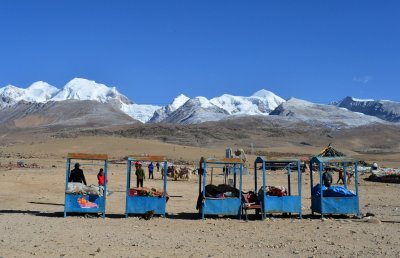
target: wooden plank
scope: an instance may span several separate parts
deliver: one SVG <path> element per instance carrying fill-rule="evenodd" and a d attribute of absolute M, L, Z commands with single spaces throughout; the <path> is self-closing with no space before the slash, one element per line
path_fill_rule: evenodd
<path fill-rule="evenodd" d="M 91 160 L 108 160 L 108 155 L 106 154 L 95 154 L 77 153 L 68 153 L 68 158 L 71 159 Z"/>
<path fill-rule="evenodd" d="M 224 164 L 238 163 L 242 163 L 242 160 L 239 158 L 206 158 L 206 160 L 203 156 L 201 159 L 201 163 L 202 162 L 206 161 L 204 162 L 211 164 L 226 163 Z"/>
<path fill-rule="evenodd" d="M 132 160 L 139 161 L 155 161 L 153 162 L 161 161 L 165 161 L 166 159 L 166 157 L 164 156 L 148 155 L 129 155 L 128 157 L 132 159 Z"/>

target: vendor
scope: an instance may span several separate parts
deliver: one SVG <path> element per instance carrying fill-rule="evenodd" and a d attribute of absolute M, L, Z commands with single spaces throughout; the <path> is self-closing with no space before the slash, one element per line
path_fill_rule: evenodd
<path fill-rule="evenodd" d="M 80 169 L 80 165 L 79 163 L 75 163 L 74 168 L 70 173 L 70 174 L 68 182 L 85 183 L 83 184 L 87 185 L 84 174 L 82 169 Z"/>
<path fill-rule="evenodd" d="M 142 170 L 142 165 L 140 162 L 136 168 L 136 172 L 135 172 L 137 179 L 137 185 L 138 189 L 139 187 L 143 187 L 143 182 L 145 178 L 145 174 L 143 168 Z"/>
<path fill-rule="evenodd" d="M 332 178 L 332 174 L 330 170 L 327 169 L 329 168 L 325 168 L 325 171 L 322 176 L 323 184 L 325 187 L 329 188 L 332 184 L 333 179 Z"/>

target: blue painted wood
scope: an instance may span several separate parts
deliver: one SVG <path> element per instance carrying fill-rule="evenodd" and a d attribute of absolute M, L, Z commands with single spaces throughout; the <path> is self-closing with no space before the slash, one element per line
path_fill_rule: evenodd
<path fill-rule="evenodd" d="M 166 199 L 165 197 L 161 197 L 139 196 L 127 196 L 127 199 L 126 214 L 143 214 L 149 211 L 154 211 L 155 214 L 164 216 L 165 215 L 166 203 Z"/>
<path fill-rule="evenodd" d="M 218 199 L 210 198 L 206 198 L 206 199 L 202 207 L 204 214 L 211 215 L 240 215 L 241 207 L 241 198 L 228 198 Z"/>
<path fill-rule="evenodd" d="M 328 166 L 330 164 L 342 164 L 344 169 L 344 186 L 347 190 L 347 183 L 346 172 L 349 162 L 353 162 L 355 166 L 355 184 L 356 196 L 350 197 L 327 197 L 323 196 L 323 190 L 320 196 L 312 196 L 311 200 L 312 202 L 311 208 L 313 215 L 315 211 L 316 212 L 321 214 L 321 218 L 325 214 L 349 214 L 360 215 L 359 204 L 358 175 L 358 161 L 346 158 L 347 157 L 313 157 L 310 162 L 310 182 L 311 194 L 314 186 L 315 186 L 313 180 L 313 173 L 312 169 L 314 164 L 317 164 L 319 169 L 319 184 L 323 186 L 322 174 L 323 176 L 324 166 Z"/>
<path fill-rule="evenodd" d="M 263 202 L 263 208 L 265 213 L 301 213 L 301 196 L 283 196 L 281 197 L 277 196 L 265 196 Z"/>
<path fill-rule="evenodd" d="M 136 161 L 142 161 L 131 158 L 128 158 L 127 167 L 126 197 L 125 213 L 125 217 L 128 217 L 129 214 L 143 214 L 149 211 L 154 211 L 155 214 L 165 217 L 166 209 L 167 182 L 167 170 L 168 168 L 166 160 L 161 160 L 158 162 L 163 162 L 164 171 L 163 192 L 164 192 L 163 197 L 139 196 L 130 196 L 129 191 L 131 186 L 132 172 L 132 164 Z"/>
<path fill-rule="evenodd" d="M 359 205 L 357 196 L 351 197 L 325 197 L 321 198 L 320 196 L 313 196 L 312 201 L 311 208 L 313 212 L 317 212 L 321 214 L 353 214 L 358 215 L 359 211 Z M 322 207 L 321 205 L 322 202 Z"/>
<path fill-rule="evenodd" d="M 80 160 L 76 159 L 68 158 L 66 165 L 66 175 L 65 188 L 64 211 L 64 217 L 67 217 L 67 212 L 82 213 L 102 213 L 102 217 L 105 218 L 106 199 L 104 196 L 90 195 L 85 195 L 67 194 L 66 192 L 68 188 L 68 182 L 70 174 L 72 160 Z M 104 165 L 103 167 L 105 180 L 104 181 L 104 194 L 107 193 L 107 189 L 108 167 L 108 161 L 104 159 Z M 78 203 L 78 198 L 83 198 L 97 205 L 96 207 L 92 207 L 90 208 Z M 92 164 L 85 164 L 88 165 L 94 165 Z"/>
<path fill-rule="evenodd" d="M 203 169 L 203 175 L 199 174 L 199 178 L 200 182 L 199 188 L 202 192 L 198 193 L 202 195 L 203 201 L 199 212 L 203 220 L 206 215 L 238 215 L 240 219 L 241 211 L 241 206 L 242 198 L 223 198 L 219 199 L 215 198 L 210 198 L 205 196 L 205 189 L 207 181 L 207 164 L 206 160 L 201 160 L 200 164 L 200 168 Z M 229 163 L 221 162 L 219 164 L 225 165 L 229 164 L 233 165 L 234 183 L 235 188 L 236 186 L 237 165 L 239 164 L 239 188 L 240 194 L 242 191 L 242 183 L 243 163 Z"/>
<path fill-rule="evenodd" d="M 302 197 L 302 181 L 300 165 L 300 160 L 268 160 L 262 157 L 257 157 L 254 163 L 255 169 L 260 162 L 262 165 L 263 184 L 262 187 L 263 196 L 262 203 L 262 214 L 264 219 L 266 213 L 298 213 L 300 218 L 302 218 L 302 211 L 301 207 Z M 272 196 L 266 195 L 267 177 L 267 169 L 272 169 L 272 165 L 275 163 L 287 163 L 287 169 L 288 173 L 287 177 L 288 185 L 288 196 Z M 292 195 L 291 182 L 290 175 L 292 171 L 289 164 L 294 162 L 296 163 L 297 172 L 298 180 L 297 189 L 298 187 L 298 195 Z M 256 169 L 254 174 L 255 178 L 255 182 L 256 186 L 255 189 L 257 192 L 257 171 Z"/>
<path fill-rule="evenodd" d="M 65 207 L 64 205 L 65 212 L 84 213 L 105 213 L 105 200 L 104 196 L 90 195 L 84 195 L 66 194 L 65 197 Z M 78 200 L 79 198 L 86 200 L 95 205 L 97 206 L 95 207 L 88 207 L 79 203 Z"/>

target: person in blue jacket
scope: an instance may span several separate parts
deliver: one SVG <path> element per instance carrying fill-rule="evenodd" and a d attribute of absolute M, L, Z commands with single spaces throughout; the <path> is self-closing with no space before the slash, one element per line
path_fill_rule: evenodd
<path fill-rule="evenodd" d="M 154 177 L 153 173 L 154 167 L 152 161 L 148 166 L 149 175 L 149 179 L 152 178 L 150 179 L 154 179 Z"/>

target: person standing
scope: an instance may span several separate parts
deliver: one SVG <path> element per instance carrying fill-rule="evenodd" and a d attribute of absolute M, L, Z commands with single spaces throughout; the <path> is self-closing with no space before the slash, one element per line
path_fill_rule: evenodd
<path fill-rule="evenodd" d="M 159 171 L 160 165 L 158 161 L 156 164 L 157 170 L 158 173 Z"/>
<path fill-rule="evenodd" d="M 148 178 L 154 179 L 154 177 L 153 173 L 154 167 L 152 163 L 152 162 L 148 165 L 149 177 Z"/>
<path fill-rule="evenodd" d="M 87 185 L 84 174 L 82 169 L 80 169 L 80 165 L 79 163 L 75 163 L 74 168 L 70 173 L 70 174 L 68 182 L 85 183 L 83 184 Z"/>
<path fill-rule="evenodd" d="M 137 179 L 137 187 L 143 187 L 143 182 L 145 178 L 145 174 L 143 169 L 142 168 L 142 164 L 139 163 L 137 167 L 136 168 L 136 172 L 135 172 Z"/>
<path fill-rule="evenodd" d="M 101 195 L 105 194 L 104 193 L 104 189 L 105 177 L 103 168 L 100 168 L 98 175 L 97 173 L 98 183 Z M 106 183 L 108 184 L 108 176 L 106 179 Z M 106 195 L 109 195 L 109 192 L 108 189 Z"/>
<path fill-rule="evenodd" d="M 324 186 L 328 188 L 332 185 L 332 180 L 333 180 L 331 171 L 329 170 L 331 169 L 326 168 L 325 171 L 322 176 Z"/>
<path fill-rule="evenodd" d="M 104 172 L 103 168 L 100 168 L 98 175 L 97 173 L 98 182 L 99 186 L 104 186 Z M 108 178 L 106 179 L 107 181 L 108 184 Z"/>

